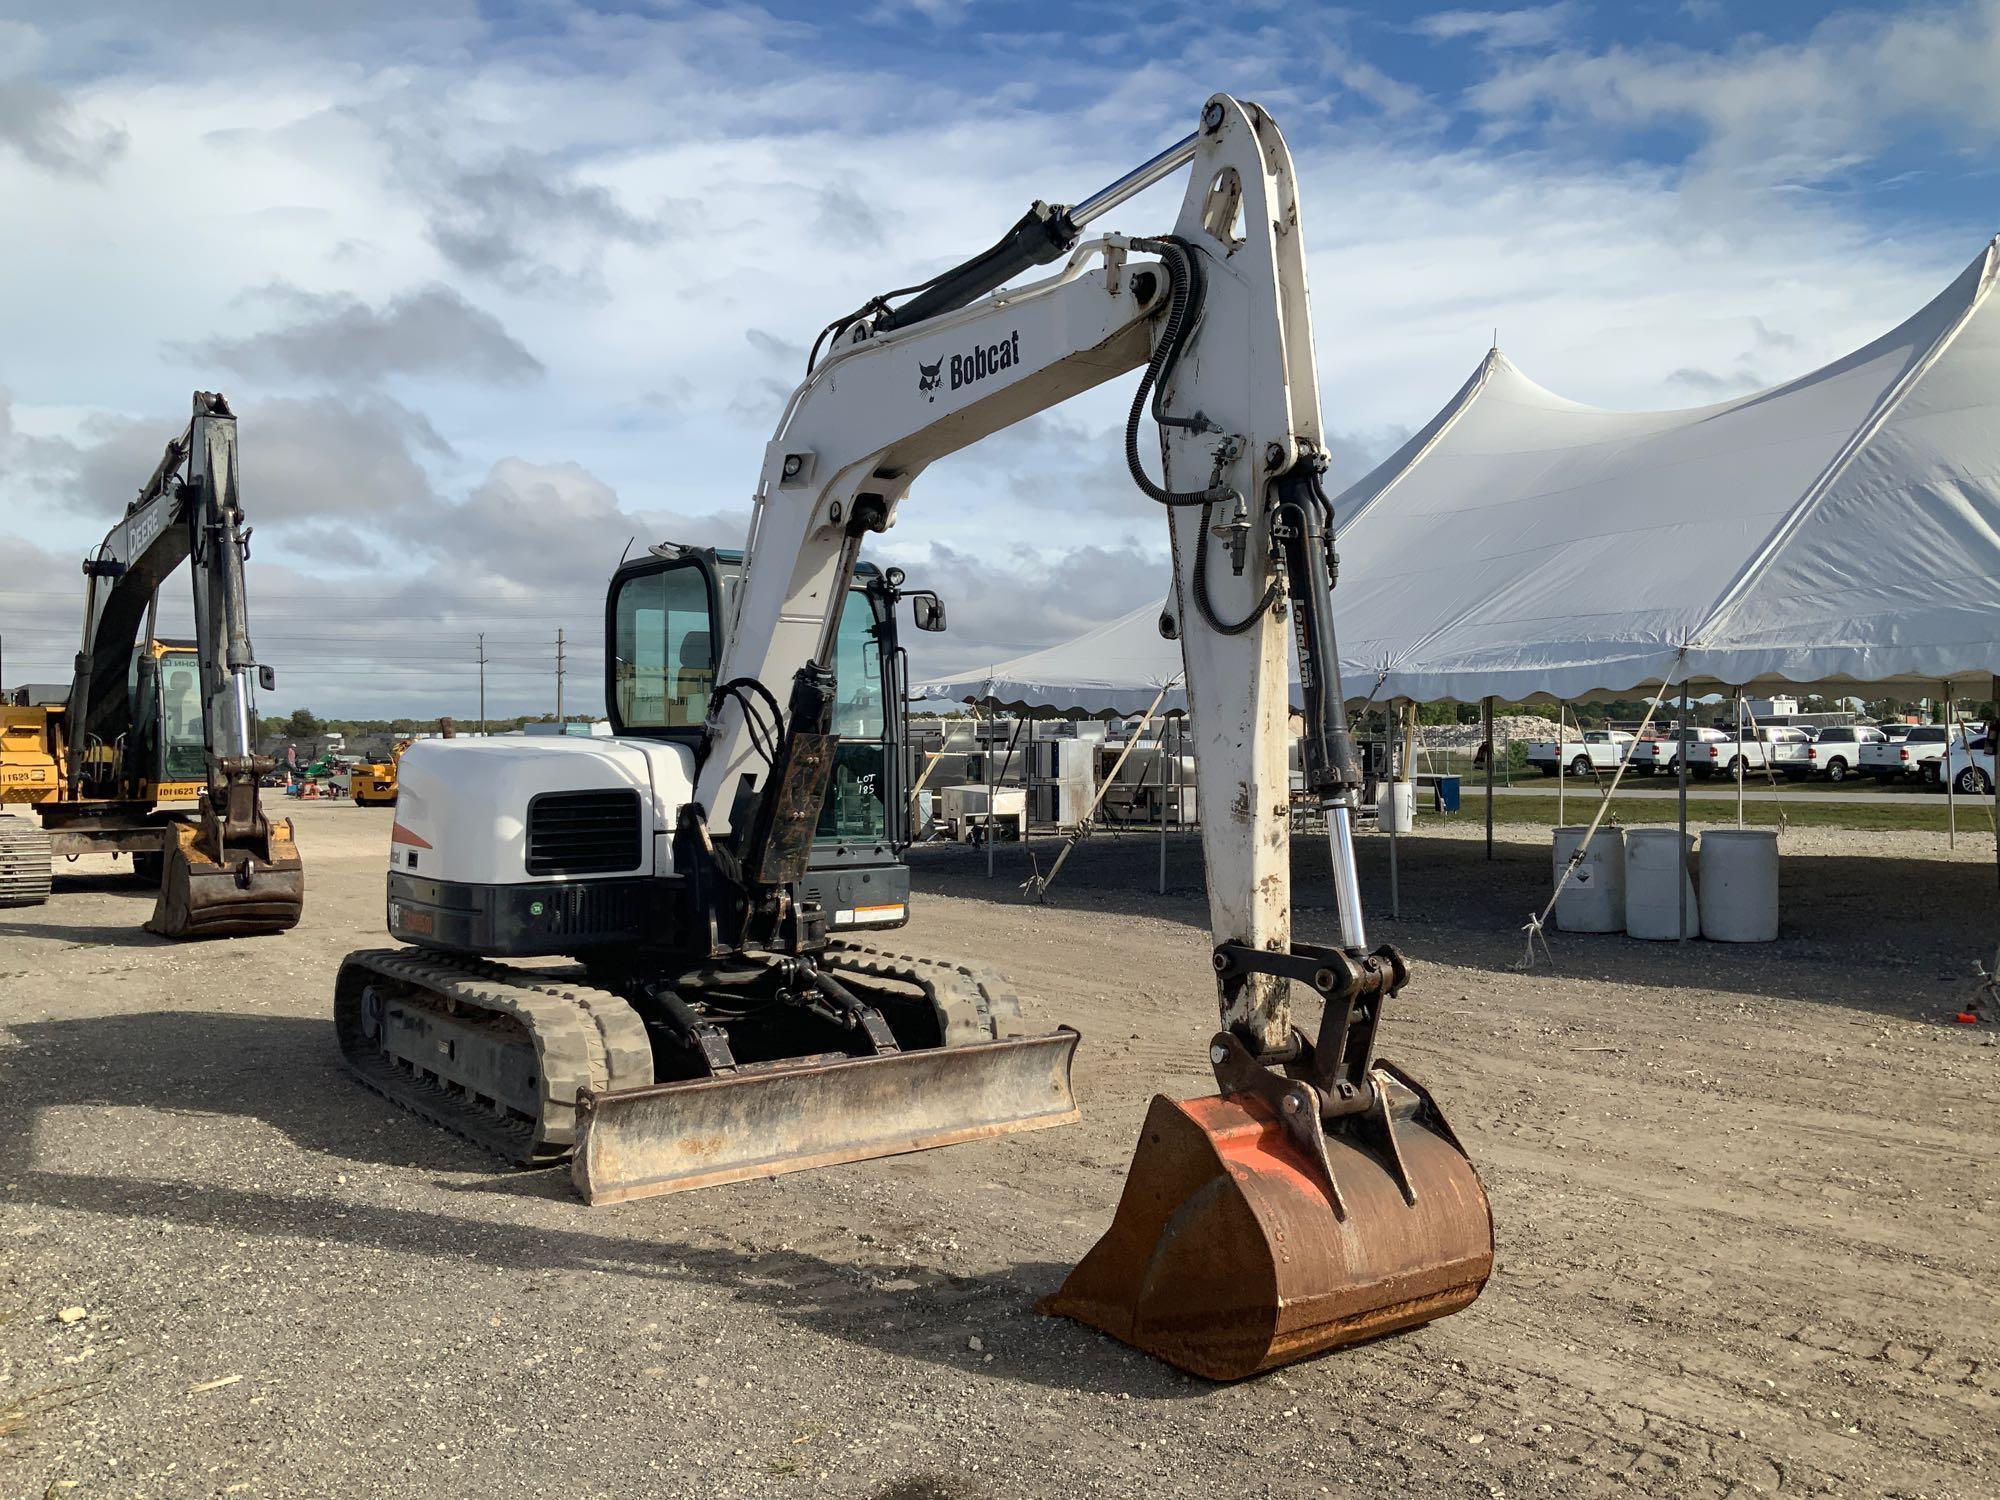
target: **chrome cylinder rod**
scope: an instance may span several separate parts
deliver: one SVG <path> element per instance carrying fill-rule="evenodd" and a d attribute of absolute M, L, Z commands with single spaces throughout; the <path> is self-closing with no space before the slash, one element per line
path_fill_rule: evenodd
<path fill-rule="evenodd" d="M 238 668 L 232 673 L 236 716 L 237 742 L 237 755 L 248 757 L 254 754 L 254 742 L 251 729 L 250 705 L 250 688 L 246 669 Z"/>
<path fill-rule="evenodd" d="M 1354 849 L 1351 808 L 1342 801 L 1326 808 L 1335 896 L 1341 933 L 1341 946 L 1348 949 L 1368 949 Z"/>
<path fill-rule="evenodd" d="M 1182 140 L 1158 154 L 1131 172 L 1084 199 L 1069 210 L 1069 218 L 1074 226 L 1081 228 L 1191 162 L 1195 153 L 1197 134 L 1191 133 Z"/>

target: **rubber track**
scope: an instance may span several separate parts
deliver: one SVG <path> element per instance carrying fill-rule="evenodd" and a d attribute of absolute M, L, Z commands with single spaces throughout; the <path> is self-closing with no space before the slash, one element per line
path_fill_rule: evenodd
<path fill-rule="evenodd" d="M 352 952 L 344 960 L 336 983 L 335 1026 L 344 1062 L 361 1082 L 395 1103 L 519 1166 L 541 1166 L 561 1161 L 574 1147 L 577 1129 L 577 1099 L 580 1089 L 606 1090 L 647 1085 L 653 1081 L 651 1047 L 640 1017 L 620 996 L 575 980 L 562 970 L 534 970 L 403 949 Z M 515 1022 L 536 1046 L 541 1096 L 540 1119 L 532 1123 L 499 1111 L 455 1087 L 424 1079 L 380 1050 L 361 1030 L 362 992 L 370 975 L 394 981 L 443 1014 L 447 1004 Z"/>
<path fill-rule="evenodd" d="M 1022 1033 L 1022 1007 L 1017 993 L 994 971 L 914 955 L 898 954 L 866 945 L 838 941 L 828 946 L 821 959 L 822 967 L 832 974 L 899 981 L 917 987 L 945 1017 L 944 1045 L 953 1047 Z"/>
<path fill-rule="evenodd" d="M 43 904 L 49 899 L 52 879 L 52 851 L 48 835 L 32 821 L 14 816 L 0 816 L 0 908 Z"/>

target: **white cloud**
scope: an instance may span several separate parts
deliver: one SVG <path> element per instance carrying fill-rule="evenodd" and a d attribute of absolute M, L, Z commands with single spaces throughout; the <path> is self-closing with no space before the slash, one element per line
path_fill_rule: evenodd
<path fill-rule="evenodd" d="M 1897 13 L 1843 12 L 1830 16 L 1800 42 L 1773 43 L 1752 36 L 1721 55 L 1679 47 L 1615 47 L 1596 54 L 1573 50 L 1513 60 L 1469 92 L 1469 103 L 1499 131 L 1557 133 L 1585 130 L 1634 130 L 1663 125 L 1692 129 L 1701 141 L 1693 165 L 1744 186 L 1827 183 L 1879 152 L 1901 127 L 1918 124 L 1958 147 L 1984 152 L 2000 122 L 2000 93 L 1992 84 L 2000 62 L 2000 0 L 1975 0 L 1965 5 Z"/>
<path fill-rule="evenodd" d="M 1440 41 L 1470 40 L 1495 49 L 1542 47 L 1563 37 L 1577 18 L 1580 7 L 1567 0 L 1559 4 L 1498 10 L 1453 10 L 1434 13 L 1414 22 L 1412 30 Z"/>
<path fill-rule="evenodd" d="M 42 503 L 49 491 L 115 505 L 140 483 L 197 388 L 226 390 L 243 414 L 244 498 L 260 528 L 252 607 L 291 651 L 286 694 L 323 711 L 366 707 L 391 681 L 416 713 L 429 662 L 452 683 L 478 629 L 533 645 L 562 623 L 587 658 L 599 629 L 601 588 L 627 538 L 740 541 L 761 450 L 813 332 L 871 294 L 917 280 L 987 245 L 1034 198 L 1080 198 L 1183 132 L 1210 88 L 1238 88 L 1284 120 L 1302 173 L 1325 415 L 1346 478 L 1362 471 L 1459 387 L 1498 324 L 1503 345 L 1537 379 L 1575 398 L 1615 406 L 1684 405 L 1707 379 L 1785 378 L 1860 344 L 1928 297 L 1973 251 L 1949 236 L 1878 230 L 1830 195 L 1742 198 L 1675 169 L 1605 159 L 1592 145 L 1670 109 L 1726 136 L 1782 50 L 1748 48 L 1707 62 L 1738 82 L 1710 98 L 1694 65 L 1664 54 L 1588 56 L 1574 84 L 1512 47 L 1474 100 L 1496 129 L 1486 142 L 1445 145 L 1446 103 L 1378 67 L 1336 18 L 1245 23 L 1188 7 L 1177 25 L 1077 38 L 996 34 L 975 5 L 946 40 L 885 65 L 880 86 L 858 91 L 839 33 L 750 11 L 596 12 L 547 0 L 533 36 L 508 36 L 468 8 L 348 7 L 344 27 L 272 20 L 242 0 L 212 55 L 172 47 L 142 7 L 67 23 L 49 41 L 67 106 L 127 139 L 96 177 L 51 171 L 0 151 L 0 324 L 8 328 L 15 442 L 44 472 L 0 460 L 0 511 L 19 542 L 64 560 L 48 590 L 73 590 L 73 562 L 108 519 Z M 1165 525 L 1125 480 L 1120 445 L 1129 385 L 1121 382 L 936 466 L 916 488 L 882 553 L 950 594 L 952 633 L 919 641 L 921 671 L 1028 650 L 1157 595 L 1165 582 Z M 1814 53 L 1852 66 L 1874 44 L 1889 79 L 1867 96 L 1878 118 L 1972 22 L 1924 14 L 1815 33 Z M 1456 13 L 1457 36 L 1499 50 L 1561 8 Z M 1179 188 L 1163 184 L 1104 226 L 1140 233 L 1170 223 Z M 540 379 L 469 385 L 456 372 L 524 358 L 547 370 Z M 277 318 L 249 292 L 277 283 L 301 289 Z M 1953 60 L 1943 97 L 1962 94 L 1979 65 Z M 32 59 L 15 75 L 50 88 L 49 64 Z M 50 665 L 73 649 L 73 601 Z M 186 63 L 160 72 L 147 44 Z"/>

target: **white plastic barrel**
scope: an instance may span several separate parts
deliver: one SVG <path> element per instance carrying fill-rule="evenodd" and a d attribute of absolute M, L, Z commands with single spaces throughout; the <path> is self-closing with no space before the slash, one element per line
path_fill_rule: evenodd
<path fill-rule="evenodd" d="M 1775 829 L 1709 830 L 1701 838 L 1701 925 L 1707 938 L 1728 942 L 1768 942 L 1777 939 L 1779 928 L 1779 854 Z"/>
<path fill-rule="evenodd" d="M 1697 895 L 1681 864 L 1680 852 L 1693 853 L 1694 835 L 1688 835 L 1684 846 L 1676 829 L 1627 829 L 1625 844 L 1625 927 L 1631 937 L 1653 940 L 1675 940 L 1681 935 L 1678 887 L 1685 887 L 1687 937 L 1701 936 L 1701 915 Z"/>
<path fill-rule="evenodd" d="M 1414 783 L 1407 781 L 1389 781 L 1381 784 L 1377 805 L 1379 825 L 1384 833 L 1392 829 L 1399 835 L 1414 832 Z"/>
<path fill-rule="evenodd" d="M 1601 826 L 1556 899 L 1554 922 L 1561 931 L 1608 933 L 1622 932 L 1625 928 L 1624 829 L 1613 826 Z M 1582 826 L 1565 826 L 1554 829 L 1552 878 L 1558 881 L 1588 829 Z"/>

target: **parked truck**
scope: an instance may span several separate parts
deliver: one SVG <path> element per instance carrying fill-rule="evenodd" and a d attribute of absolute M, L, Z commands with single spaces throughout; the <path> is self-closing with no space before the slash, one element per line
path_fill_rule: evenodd
<path fill-rule="evenodd" d="M 1717 729 L 1690 726 L 1671 730 L 1655 738 L 1638 740 L 1631 753 L 1632 768 L 1641 775 L 1678 775 L 1678 755 L 1682 742 L 1696 747 L 1730 742 L 1731 737 Z M 1713 774 L 1714 765 L 1690 753 L 1688 764 L 1689 776 L 1697 778 Z"/>
<path fill-rule="evenodd" d="M 1885 733 L 1884 740 L 1866 742 L 1859 747 L 1859 770 L 1882 782 L 1901 780 L 1927 780 L 1935 778 L 1935 765 L 1944 755 L 1950 732 L 1945 725 L 1914 725 L 1901 734 Z"/>
<path fill-rule="evenodd" d="M 1760 725 L 1742 730 L 1740 738 L 1728 730 L 1716 731 L 1717 739 L 1705 738 L 1689 747 L 1689 773 L 1700 780 L 1719 774 L 1733 781 L 1740 770 L 1748 774 L 1783 768 L 1786 750 L 1797 748 L 1802 762 L 1804 748 L 1810 744 L 1810 737 L 1802 730 L 1786 726 Z"/>
<path fill-rule="evenodd" d="M 1994 783 L 1994 761 L 1993 738 L 1990 734 L 1981 734 L 1969 739 L 1953 736 L 1941 760 L 1940 787 L 1947 780 L 1959 795 L 1982 796 L 1991 794 Z"/>
<path fill-rule="evenodd" d="M 1569 738 L 1562 741 L 1537 741 L 1529 743 L 1526 754 L 1529 766 L 1551 776 L 1563 773 L 1579 777 L 1590 775 L 1595 771 L 1615 771 L 1632 753 L 1637 740 L 1631 733 L 1615 730 L 1584 730 L 1579 738 Z"/>
<path fill-rule="evenodd" d="M 1862 768 L 1861 752 L 1867 745 L 1884 743 L 1885 738 L 1879 729 L 1865 725 L 1836 725 L 1823 727 L 1807 751 L 1808 775 L 1823 776 L 1832 782 L 1841 782 L 1859 773 Z"/>

